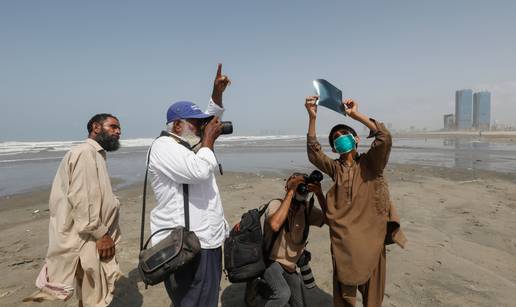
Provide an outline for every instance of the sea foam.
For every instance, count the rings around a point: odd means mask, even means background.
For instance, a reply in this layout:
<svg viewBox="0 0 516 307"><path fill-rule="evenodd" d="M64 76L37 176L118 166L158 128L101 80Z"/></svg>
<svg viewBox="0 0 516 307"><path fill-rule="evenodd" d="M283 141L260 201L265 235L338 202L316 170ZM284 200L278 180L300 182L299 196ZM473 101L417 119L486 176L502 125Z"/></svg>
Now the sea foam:
<svg viewBox="0 0 516 307"><path fill-rule="evenodd" d="M55 141L33 142L22 142L16 141L0 142L0 155L14 155L24 153L56 152L67 151L73 146L82 143L84 140L76 140L72 141ZM280 140L294 140L303 138L306 136L294 135L270 135L268 136L221 136L219 140L220 144L239 142L254 142ZM126 148L135 147L148 147L154 139L150 138L135 138L133 139L122 139L120 142L122 147Z"/></svg>

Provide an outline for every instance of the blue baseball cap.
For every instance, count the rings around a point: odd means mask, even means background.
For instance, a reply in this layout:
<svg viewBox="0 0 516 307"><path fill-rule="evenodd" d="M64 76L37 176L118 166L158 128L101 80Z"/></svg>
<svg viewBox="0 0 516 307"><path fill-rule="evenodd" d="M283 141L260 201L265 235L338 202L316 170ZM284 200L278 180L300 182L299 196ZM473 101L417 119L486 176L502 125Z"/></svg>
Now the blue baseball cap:
<svg viewBox="0 0 516 307"><path fill-rule="evenodd" d="M167 112L167 124L176 120L183 119L187 119L194 118L203 119L208 118L213 116L208 114L207 114L202 111L197 105L192 102L186 101L180 101L172 104L169 108Z"/></svg>

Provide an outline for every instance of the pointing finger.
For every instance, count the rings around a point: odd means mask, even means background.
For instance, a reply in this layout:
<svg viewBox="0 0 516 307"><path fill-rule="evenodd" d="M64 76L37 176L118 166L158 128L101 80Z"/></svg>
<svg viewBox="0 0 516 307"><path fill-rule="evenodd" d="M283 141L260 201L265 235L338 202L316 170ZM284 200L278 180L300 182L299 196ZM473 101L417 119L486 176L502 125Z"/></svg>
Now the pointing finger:
<svg viewBox="0 0 516 307"><path fill-rule="evenodd" d="M222 72L222 64L220 63L219 62L216 76L219 77L221 76Z"/></svg>

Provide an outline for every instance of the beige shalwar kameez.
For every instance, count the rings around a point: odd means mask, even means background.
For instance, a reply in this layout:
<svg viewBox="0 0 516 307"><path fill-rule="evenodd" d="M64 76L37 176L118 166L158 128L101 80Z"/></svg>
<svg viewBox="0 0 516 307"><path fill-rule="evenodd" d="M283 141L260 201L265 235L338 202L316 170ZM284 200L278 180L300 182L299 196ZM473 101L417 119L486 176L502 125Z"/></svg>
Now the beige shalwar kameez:
<svg viewBox="0 0 516 307"><path fill-rule="evenodd" d="M120 241L120 234L118 222L120 203L113 193L106 165L106 153L100 145L92 139L87 139L86 142L71 149L62 160L52 186L49 203L50 214L49 231L49 244L46 259L47 279L50 284L59 284L75 288L79 299L83 301L83 306L106 306L111 302L115 288L114 284L120 275L119 267L116 256L108 260L100 260L95 242L106 234L110 235L116 244ZM33 299L57 299L42 288L40 292L33 295Z"/></svg>

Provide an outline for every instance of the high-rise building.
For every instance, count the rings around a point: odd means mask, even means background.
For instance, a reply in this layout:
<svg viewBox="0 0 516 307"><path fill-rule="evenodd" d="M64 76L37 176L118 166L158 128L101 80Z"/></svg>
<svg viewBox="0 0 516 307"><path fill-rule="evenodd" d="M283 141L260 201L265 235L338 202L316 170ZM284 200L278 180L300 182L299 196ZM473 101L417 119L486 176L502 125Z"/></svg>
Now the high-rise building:
<svg viewBox="0 0 516 307"><path fill-rule="evenodd" d="M480 92L474 93L473 98L473 127L480 130L490 130L491 101L491 93L487 91Z"/></svg>
<svg viewBox="0 0 516 307"><path fill-rule="evenodd" d="M443 118L444 120L444 130L451 131L449 130L454 130L455 126L454 121L454 114L445 114Z"/></svg>
<svg viewBox="0 0 516 307"><path fill-rule="evenodd" d="M472 128L473 124L473 103L472 99L473 93L471 89L460 90L456 91L455 104L455 125L458 130L467 130Z"/></svg>

